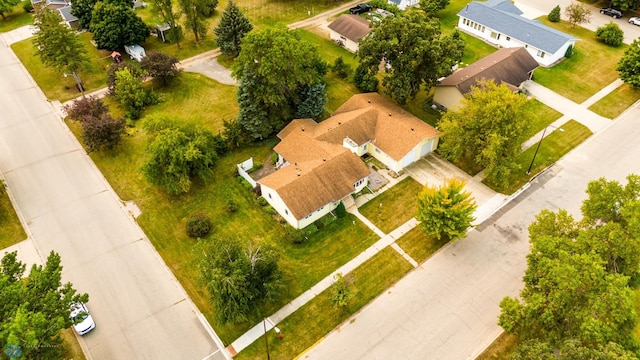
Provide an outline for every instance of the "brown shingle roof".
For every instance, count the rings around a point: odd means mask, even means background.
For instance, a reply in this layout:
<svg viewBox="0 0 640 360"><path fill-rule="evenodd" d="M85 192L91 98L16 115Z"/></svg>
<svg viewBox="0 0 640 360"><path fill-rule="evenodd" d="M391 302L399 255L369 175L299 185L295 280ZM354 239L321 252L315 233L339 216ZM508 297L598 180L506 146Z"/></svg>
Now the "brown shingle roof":
<svg viewBox="0 0 640 360"><path fill-rule="evenodd" d="M257 181L277 191L291 212L297 219L301 219L326 204L340 200L354 191L353 184L369 175L369 170L359 157L343 146L343 141L347 137L360 146L370 141L386 153L396 160L400 160L423 139L440 136L438 131L377 93L354 95L334 113L332 117L319 123L309 119L293 120L277 135L282 141L274 147L275 151L286 159L290 164Z"/></svg>
<svg viewBox="0 0 640 360"><path fill-rule="evenodd" d="M452 74L441 81L437 86L456 86L460 92L464 94L469 92L472 86L476 85L479 80L494 80L497 84L504 83L516 87L520 85L523 81L528 80L532 71L538 67L538 63L528 52L524 47L517 48L503 48Z"/></svg>
<svg viewBox="0 0 640 360"><path fill-rule="evenodd" d="M369 27L369 21L356 15L348 14L342 14L338 18L328 25L328 28L345 37L357 43L360 39L367 35L371 30Z"/></svg>

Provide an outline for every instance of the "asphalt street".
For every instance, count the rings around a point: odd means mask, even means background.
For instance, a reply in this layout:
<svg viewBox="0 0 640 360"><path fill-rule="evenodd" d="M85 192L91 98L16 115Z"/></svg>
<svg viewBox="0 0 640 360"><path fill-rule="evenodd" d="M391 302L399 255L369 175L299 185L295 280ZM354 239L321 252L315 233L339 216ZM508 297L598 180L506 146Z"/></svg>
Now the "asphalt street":
<svg viewBox="0 0 640 360"><path fill-rule="evenodd" d="M506 296L517 296L522 286L522 277L526 268L525 257L529 250L527 227L540 210L563 208L578 216L581 202L586 196L584 190L589 181L602 177L623 181L628 173L640 173L640 146L636 145L640 134L640 109L637 104L601 132L593 136L544 173L533 180L529 188L463 239L447 246L400 281L394 286L332 332L301 358L308 359L431 359L446 360L475 359L502 331L497 322L500 301Z"/></svg>
<svg viewBox="0 0 640 360"><path fill-rule="evenodd" d="M213 332L200 319L200 314L117 196L7 45L0 40L0 137L0 168L15 202L16 209L39 254L45 258L50 251L57 251L62 257L64 281L71 281L75 288L90 295L89 308L97 325L95 330L79 339L88 359L203 359L213 353L209 359L225 359Z"/></svg>

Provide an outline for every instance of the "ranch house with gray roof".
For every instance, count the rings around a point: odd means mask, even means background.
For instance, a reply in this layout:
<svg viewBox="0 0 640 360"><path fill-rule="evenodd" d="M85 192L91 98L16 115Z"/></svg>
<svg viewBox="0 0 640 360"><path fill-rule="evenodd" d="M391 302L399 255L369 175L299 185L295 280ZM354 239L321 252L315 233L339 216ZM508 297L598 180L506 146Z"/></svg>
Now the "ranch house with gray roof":
<svg viewBox="0 0 640 360"><path fill-rule="evenodd" d="M568 48L574 46L579 39L544 25L535 20L531 20L521 16L524 13L508 0L490 0L485 2L472 1L457 14L459 17L458 28L463 31L472 35L478 37L495 46L508 48L517 47L524 47L541 66L550 66L564 58Z"/></svg>

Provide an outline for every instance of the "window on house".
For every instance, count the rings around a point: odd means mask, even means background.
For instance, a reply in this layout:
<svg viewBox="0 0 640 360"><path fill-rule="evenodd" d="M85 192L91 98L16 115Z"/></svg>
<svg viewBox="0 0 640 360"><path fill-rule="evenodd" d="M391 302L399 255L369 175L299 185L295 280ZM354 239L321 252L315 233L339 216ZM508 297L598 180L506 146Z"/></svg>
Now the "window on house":
<svg viewBox="0 0 640 360"><path fill-rule="evenodd" d="M537 55L538 57L543 58L544 58L545 54L545 52L540 50L538 50Z"/></svg>
<svg viewBox="0 0 640 360"><path fill-rule="evenodd" d="M491 34L491 38L498 40L499 40L500 36L500 34L496 32L493 32L492 30Z"/></svg>
<svg viewBox="0 0 640 360"><path fill-rule="evenodd" d="M482 26L481 31L481 32L485 32L485 26Z"/></svg>
<svg viewBox="0 0 640 360"><path fill-rule="evenodd" d="M506 39L508 41L512 40L511 39L511 38L507 36Z"/></svg>
<svg viewBox="0 0 640 360"><path fill-rule="evenodd" d="M381 153L380 149L376 147L375 150L377 153Z"/></svg>

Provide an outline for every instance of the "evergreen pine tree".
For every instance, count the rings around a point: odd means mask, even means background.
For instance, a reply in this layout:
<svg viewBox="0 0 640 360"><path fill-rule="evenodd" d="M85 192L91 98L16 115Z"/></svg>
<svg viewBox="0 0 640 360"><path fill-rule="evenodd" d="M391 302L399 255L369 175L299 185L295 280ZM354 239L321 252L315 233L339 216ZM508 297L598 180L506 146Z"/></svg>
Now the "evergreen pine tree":
<svg viewBox="0 0 640 360"><path fill-rule="evenodd" d="M214 30L214 32L217 37L216 43L220 48L223 55L233 58L237 57L240 52L241 46L241 41L244 36L253 29L252 25L233 1L230 1L222 16L220 23Z"/></svg>
<svg viewBox="0 0 640 360"><path fill-rule="evenodd" d="M559 5L555 6L548 15L548 20L552 22L559 22L560 20L560 15L561 9Z"/></svg>

